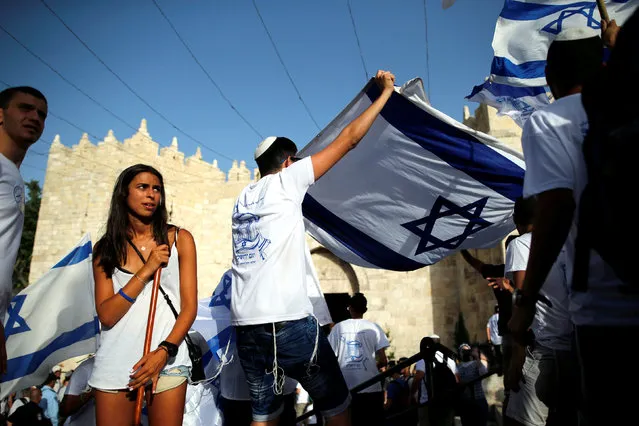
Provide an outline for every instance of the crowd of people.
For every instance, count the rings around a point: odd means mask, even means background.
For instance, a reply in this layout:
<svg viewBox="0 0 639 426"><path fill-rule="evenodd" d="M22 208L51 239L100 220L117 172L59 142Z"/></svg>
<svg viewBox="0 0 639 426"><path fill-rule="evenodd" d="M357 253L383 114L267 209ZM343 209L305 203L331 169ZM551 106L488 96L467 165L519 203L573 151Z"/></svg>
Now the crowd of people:
<svg viewBox="0 0 639 426"><path fill-rule="evenodd" d="M518 234L506 240L506 259L503 265L489 265L463 250L464 259L485 278L494 291L499 315L488 323L487 336L494 348L507 390L503 410L506 425L620 424L633 417L633 399L639 378L636 368L612 369L617 350L633 354L639 325L639 292L630 266L634 231L625 202L631 196L633 142L639 135L634 103L637 92L639 13L635 13L621 29L613 22L604 22L603 37L578 29L564 31L550 44L545 75L555 101L549 106L532 114L523 128L522 143L526 164L523 197L516 201L513 216ZM394 91L394 75L380 70L375 77L381 95L319 153L299 159L296 143L285 137L267 137L254 151L261 178L244 187L231 213L233 246L231 316L236 342L234 361L223 368L222 393L226 424L287 425L311 405L326 425L414 424L451 426L455 412L465 425L486 425L488 409L481 382L461 388L456 386L486 374L486 360L467 343L458 348L457 361L439 351L433 360L418 361L413 375L408 368L353 394L349 391L387 367L388 339L378 324L362 319L367 309L366 297L355 293L349 304L351 319L335 324L329 334L324 333L306 291L306 281L317 278L306 241L301 205L307 190L351 150L356 148ZM149 425L182 425L187 385L194 373L188 333L197 313L197 259L195 241L188 230L169 224L163 176L154 167L140 164L125 168L115 184L104 234L93 248L96 311L102 327L99 348L91 362L90 374L73 374L60 402L59 370L52 372L43 385L11 401L8 419L14 424L59 424L59 418L90 401L96 401L91 414L97 425L131 425L135 414L135 396L139 388L145 389ZM4 255L0 260L0 327L11 297L11 275L23 226L24 185L18 169L28 149L42 134L47 114L47 99L36 88L16 87L0 92L0 242ZM150 353L141 352L155 275L164 297L158 300ZM3 328L0 332L0 374L8 369ZM438 392L428 401L434 385L452 392ZM604 44L610 52L604 67Z"/></svg>

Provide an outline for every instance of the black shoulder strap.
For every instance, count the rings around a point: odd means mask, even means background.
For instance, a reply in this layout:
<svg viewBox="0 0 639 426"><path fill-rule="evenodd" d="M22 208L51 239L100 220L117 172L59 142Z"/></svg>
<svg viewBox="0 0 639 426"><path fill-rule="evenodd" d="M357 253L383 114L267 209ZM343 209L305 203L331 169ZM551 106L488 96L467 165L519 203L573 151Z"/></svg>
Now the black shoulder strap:
<svg viewBox="0 0 639 426"><path fill-rule="evenodd" d="M177 320L178 314L178 313L173 304L169 296L164 290L161 285L158 285L159 289L166 301L168 305ZM127 237L127 241L131 246L144 264L146 264L146 261L143 255L133 243L130 238ZM177 233L176 236L177 238Z"/></svg>

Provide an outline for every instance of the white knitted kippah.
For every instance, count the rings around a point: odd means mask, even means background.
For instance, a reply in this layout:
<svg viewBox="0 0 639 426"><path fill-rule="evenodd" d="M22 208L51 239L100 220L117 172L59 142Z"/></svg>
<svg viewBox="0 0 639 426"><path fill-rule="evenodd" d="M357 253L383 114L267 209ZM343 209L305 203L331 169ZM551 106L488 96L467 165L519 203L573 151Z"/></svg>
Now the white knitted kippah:
<svg viewBox="0 0 639 426"><path fill-rule="evenodd" d="M273 136L270 136L266 138L259 144L254 153L254 159L256 159L259 157L276 141L277 137Z"/></svg>

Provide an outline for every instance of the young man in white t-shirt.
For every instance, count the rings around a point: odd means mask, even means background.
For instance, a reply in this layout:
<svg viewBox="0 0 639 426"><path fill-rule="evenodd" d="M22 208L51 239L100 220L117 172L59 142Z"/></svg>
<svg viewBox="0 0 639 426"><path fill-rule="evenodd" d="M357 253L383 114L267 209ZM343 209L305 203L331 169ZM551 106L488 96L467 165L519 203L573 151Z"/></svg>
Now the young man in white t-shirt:
<svg viewBox="0 0 639 426"><path fill-rule="evenodd" d="M526 160L524 196L538 195L538 212L535 221L529 260L519 305L515 307L510 324L514 334L521 337L532 322L534 315L534 301L541 288L548 273L564 245L567 261L568 283L572 283L580 199L588 180L582 146L589 127L588 117L582 103L581 89L600 70L602 57L602 43L598 37L576 37L575 41L553 41L548 54L546 77L556 101L546 108L531 115L523 130L522 144ZM577 349L581 379L583 419L589 424L622 424L637 416L634 409L636 390L639 374L636 369L628 369L620 375L616 365L606 361L615 347L625 347L629 337L639 334L639 294L622 292L623 284L595 251L591 251L586 292L570 290L570 314L575 327ZM636 59L636 40L627 52ZM634 74L628 74L630 83L636 85ZM609 104L605 99L606 108L619 108L617 104ZM624 28L616 42L619 47ZM624 72L633 72L624 66ZM616 46L611 58L615 58Z"/></svg>
<svg viewBox="0 0 639 426"><path fill-rule="evenodd" d="M48 110L46 99L43 94L34 88L24 86L8 88L0 92L0 375L6 372L7 357L5 344L4 319L12 295L12 275L21 239L24 220L24 184L19 169L29 147L39 139L43 131Z"/></svg>
<svg viewBox="0 0 639 426"><path fill-rule="evenodd" d="M332 329L328 339L336 355L347 386L350 389L376 376L380 368L385 367L388 363L385 350L390 344L382 328L376 323L363 319L363 315L367 312L367 301L364 295L360 293L356 293L351 297L348 308L351 318L337 323ZM384 394L380 381L354 394L351 406L351 421L353 426L384 425Z"/></svg>
<svg viewBox="0 0 639 426"><path fill-rule="evenodd" d="M307 247L301 205L308 188L360 142L394 91L394 77L390 72L378 71L376 81L382 93L365 111L345 128L332 143L318 153L298 161L296 145L289 139L281 137L270 137L261 142L254 155L260 171L260 180L247 186L238 197L232 215L233 259L232 266L234 284L231 302L231 320L236 329L239 356L248 381L251 394L254 425L275 425L282 409L282 388L285 375L300 381L313 400L315 406L327 420L329 425L349 425L348 407L350 395L326 336L320 332L319 325L312 315L312 306L306 290L307 270Z"/></svg>
<svg viewBox="0 0 639 426"><path fill-rule="evenodd" d="M512 389L505 413L512 425L543 426L547 424L576 425L576 404L570 399L577 389L573 386L576 378L571 373L573 363L571 357L573 333L568 308L568 292L566 278L566 268L564 256L560 255L548 274L536 305L535 317L531 328L533 340L529 341L525 347L516 342L512 364L510 389ZM515 204L514 219L520 235L507 247L505 269L506 279L510 281L508 288L513 288L517 295L522 286L526 273L533 227L533 218L536 205L536 197L526 199L518 198Z"/></svg>

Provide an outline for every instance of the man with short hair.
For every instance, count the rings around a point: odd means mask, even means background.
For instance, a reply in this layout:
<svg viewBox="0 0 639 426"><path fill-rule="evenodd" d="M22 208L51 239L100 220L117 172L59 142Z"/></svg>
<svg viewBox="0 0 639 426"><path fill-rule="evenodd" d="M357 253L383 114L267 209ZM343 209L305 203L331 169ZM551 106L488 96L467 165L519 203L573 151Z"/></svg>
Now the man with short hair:
<svg viewBox="0 0 639 426"><path fill-rule="evenodd" d="M53 426L58 426L59 403L57 398L57 394L54 390L53 387L56 381L56 377L54 373L50 373L43 385L42 390L42 398L39 404L43 410L45 417L49 419Z"/></svg>
<svg viewBox="0 0 639 426"><path fill-rule="evenodd" d="M509 324L514 336L521 340L534 319L536 299L552 266L563 247L566 252L568 280L571 284L575 262L577 231L580 218L576 213L583 201L582 194L588 183L588 173L582 148L585 136L589 129L589 118L583 106L582 88L597 75L601 67L603 52L601 39L593 34L573 32L571 39L555 40L551 45L547 56L546 78L556 101L544 109L532 114L523 129L522 144L526 160L524 196L537 195L538 203L527 269L522 289ZM624 284L596 252L591 249L585 291L571 287L569 297L570 316L575 328L575 339L581 377L583 419L587 425L622 424L635 417L634 405L638 375L636 369L627 369L620 375L616 365L600 361L609 356L611 348L628 342L628 336L636 336L639 329L639 293L624 290ZM624 67L630 87L618 87L618 91L636 88L635 74L628 67ZM636 39L626 46L629 59L636 62ZM622 40L625 28L622 28L608 64L609 69ZM618 105L613 102L608 104L607 87L601 108L615 109ZM639 17L636 13L625 25L639 24ZM629 111L624 111L634 120L637 116ZM625 94L616 92L617 98L625 98Z"/></svg>
<svg viewBox="0 0 639 426"><path fill-rule="evenodd" d="M8 420L14 426L51 426L52 424L50 420L44 415L43 410L39 405L42 398L42 394L41 390L35 387L32 387L29 392L30 400L25 403L18 408L11 414L9 415Z"/></svg>
<svg viewBox="0 0 639 426"><path fill-rule="evenodd" d="M233 283L231 303L231 320L236 330L239 356L249 384L251 395L254 426L275 425L283 407L282 389L286 375L298 380L309 393L314 405L327 420L327 425L349 425L348 407L350 402L350 394L329 343L312 314L313 309L307 293L307 272L314 266L308 264L310 258L302 215L302 202L309 187L358 144L370 128L394 90L394 77L390 72L378 71L375 79L382 93L363 113L344 128L334 141L318 153L302 159L296 157L297 147L290 139L283 137L268 137L256 148L255 157L262 178L243 189L236 202L232 215L233 259L232 263Z"/></svg>
<svg viewBox="0 0 639 426"><path fill-rule="evenodd" d="M347 386L350 389L376 376L380 368L387 366L388 362L385 351L389 344L387 337L381 327L376 323L363 319L363 315L367 312L367 300L362 293L355 293L350 300L348 309L352 318L338 323L332 329L328 339L336 355ZM366 425L384 425L384 395L381 383L378 382L352 395L351 414L351 421L353 426Z"/></svg>
<svg viewBox="0 0 639 426"><path fill-rule="evenodd" d="M43 94L34 88L23 86L7 88L0 93L0 249L3 253L0 257L0 375L6 372L7 357L5 344L4 319L12 295L12 275L21 239L24 221L24 184L19 169L29 147L39 139L43 131L48 109L46 99Z"/></svg>

